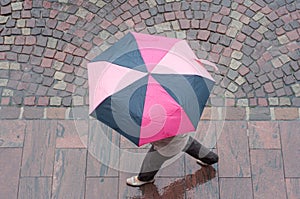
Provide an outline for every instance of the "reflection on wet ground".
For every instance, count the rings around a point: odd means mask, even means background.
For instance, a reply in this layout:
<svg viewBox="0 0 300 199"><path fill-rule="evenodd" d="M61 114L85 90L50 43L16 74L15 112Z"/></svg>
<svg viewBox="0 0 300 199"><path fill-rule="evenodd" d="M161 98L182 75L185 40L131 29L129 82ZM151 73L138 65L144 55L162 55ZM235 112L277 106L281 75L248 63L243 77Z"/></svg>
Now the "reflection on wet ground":
<svg viewBox="0 0 300 199"><path fill-rule="evenodd" d="M206 183L216 177L216 172L215 168L211 166L206 166L208 167L202 167L193 174L188 175L183 178L177 179L166 186L161 186L159 177L154 184L148 184L144 186L140 187L141 193L142 191L142 196L135 196L131 198L136 199L144 198L146 199L151 198L155 199L166 198L185 198L186 191L188 191L198 187L200 185Z"/></svg>

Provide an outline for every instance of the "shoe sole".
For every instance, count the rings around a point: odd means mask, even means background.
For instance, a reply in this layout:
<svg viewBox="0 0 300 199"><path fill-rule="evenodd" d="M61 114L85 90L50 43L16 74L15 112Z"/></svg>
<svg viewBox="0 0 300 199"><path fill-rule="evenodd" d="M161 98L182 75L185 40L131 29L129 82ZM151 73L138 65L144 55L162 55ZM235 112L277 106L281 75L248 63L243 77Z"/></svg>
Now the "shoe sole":
<svg viewBox="0 0 300 199"><path fill-rule="evenodd" d="M202 166L206 166L205 167L209 166L209 164L205 163L200 160L196 160L198 161L196 162Z"/></svg>
<svg viewBox="0 0 300 199"><path fill-rule="evenodd" d="M128 185L134 187L138 187L142 186L146 184L154 183L155 180L153 178L153 180L145 182L141 182L138 184L131 184L127 182L125 183Z"/></svg>
<svg viewBox="0 0 300 199"><path fill-rule="evenodd" d="M134 187L139 187L147 184L154 183L154 181L150 181L152 182L147 182L140 184L132 185L134 184L125 183L129 186Z"/></svg>

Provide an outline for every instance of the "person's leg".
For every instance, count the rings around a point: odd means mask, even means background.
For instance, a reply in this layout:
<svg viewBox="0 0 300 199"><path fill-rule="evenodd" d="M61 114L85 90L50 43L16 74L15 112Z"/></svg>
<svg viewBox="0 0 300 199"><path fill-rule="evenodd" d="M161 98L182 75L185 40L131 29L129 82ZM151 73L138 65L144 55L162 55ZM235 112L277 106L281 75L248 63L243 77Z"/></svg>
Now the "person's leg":
<svg viewBox="0 0 300 199"><path fill-rule="evenodd" d="M184 150L182 150L196 159L202 161L198 163L200 163L202 162L206 164L211 165L218 162L218 155L211 151L207 148L201 144L196 140L190 137L186 146Z"/></svg>
<svg viewBox="0 0 300 199"><path fill-rule="evenodd" d="M167 157L163 156L157 151L153 148L153 145L147 153L144 159L141 167L140 172L138 176L138 180L143 181L149 181L154 179L154 177L157 173L161 167L163 163L167 160L171 158L172 157Z"/></svg>
<svg viewBox="0 0 300 199"><path fill-rule="evenodd" d="M128 185L133 186L140 186L145 184L154 182L154 177L161 167L163 163L171 157L167 157L163 156L156 151L153 146L152 146L147 153L143 161L142 166L140 170L140 172L138 176L133 176L127 179L126 181Z"/></svg>

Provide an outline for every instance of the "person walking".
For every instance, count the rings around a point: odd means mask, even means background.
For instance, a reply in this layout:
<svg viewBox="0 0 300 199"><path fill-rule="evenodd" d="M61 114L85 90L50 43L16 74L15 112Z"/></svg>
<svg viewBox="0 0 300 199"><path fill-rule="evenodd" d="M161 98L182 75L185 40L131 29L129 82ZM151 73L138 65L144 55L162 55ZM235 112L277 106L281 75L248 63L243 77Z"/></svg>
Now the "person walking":
<svg viewBox="0 0 300 199"><path fill-rule="evenodd" d="M127 179L126 183L131 186L141 186L145 184L154 182L154 178L157 173L165 161L166 161L177 155L179 152L184 152L195 158L197 163L203 166L211 165L217 163L219 158L217 154L211 151L196 140L186 134L182 134L184 135L179 135L161 140L151 143L151 147L147 153L144 159L139 173L137 176L133 176Z"/></svg>

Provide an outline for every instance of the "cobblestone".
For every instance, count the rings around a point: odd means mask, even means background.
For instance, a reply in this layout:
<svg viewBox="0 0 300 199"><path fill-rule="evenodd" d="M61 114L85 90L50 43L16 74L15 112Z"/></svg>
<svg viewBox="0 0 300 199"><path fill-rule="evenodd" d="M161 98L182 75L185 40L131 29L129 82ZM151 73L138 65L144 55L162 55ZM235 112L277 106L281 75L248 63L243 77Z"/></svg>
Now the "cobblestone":
<svg viewBox="0 0 300 199"><path fill-rule="evenodd" d="M23 117L26 119L38 119L43 118L44 114L44 110L43 108L33 107L24 107Z"/></svg>
<svg viewBox="0 0 300 199"><path fill-rule="evenodd" d="M42 93L49 99L48 103L39 103L38 99L41 95L37 96L33 103L46 106L51 106L50 99L56 93L61 100L53 106L65 106L70 105L71 101L64 92L75 90L83 85L87 88L87 75L75 76L78 67L85 68L81 73L86 73L86 63L115 42L124 36L125 32L134 30L154 34L160 34L170 37L175 37L188 40L193 49L201 49L196 52L199 58L207 58L217 63L229 86L227 95L236 99L234 104L246 104L245 98L240 97L248 95L253 97L252 104L264 105L281 106L280 101L268 100L289 95L289 106L296 106L299 94L296 82L300 79L298 61L300 56L298 43L299 37L299 19L293 1L289 3L259 0L255 1L207 1L203 2L155 1L148 1L144 3L119 1L111 2L90 0L73 3L69 1L62 0L57 2L37 1L14 1L10 2L1 1L0 18L1 31L0 42L0 60L7 62L0 64L1 75L0 89L8 85L13 88L18 88L25 94L12 97L12 101L4 97L1 104L10 104L15 101L20 105L29 99L25 100L25 96L29 97L26 89L34 90L30 83L41 84L45 87L36 87L37 93ZM23 67L20 65L26 63L33 65L29 70L35 80L31 82L27 79L12 71L22 71ZM77 106L84 104L84 100L78 100ZM11 71L11 76L6 75L8 70ZM266 101L261 97L265 93ZM215 87L221 88L220 82ZM251 105L250 98L247 105ZM74 84L73 88L68 84ZM94 51L95 47L100 50ZM86 93L81 90L80 94ZM244 89L239 89L242 85Z"/></svg>
<svg viewBox="0 0 300 199"><path fill-rule="evenodd" d="M61 104L62 98L60 97L50 97L50 105L56 106L60 106Z"/></svg>

